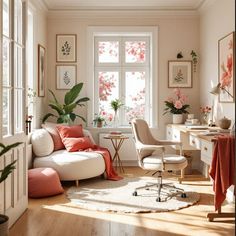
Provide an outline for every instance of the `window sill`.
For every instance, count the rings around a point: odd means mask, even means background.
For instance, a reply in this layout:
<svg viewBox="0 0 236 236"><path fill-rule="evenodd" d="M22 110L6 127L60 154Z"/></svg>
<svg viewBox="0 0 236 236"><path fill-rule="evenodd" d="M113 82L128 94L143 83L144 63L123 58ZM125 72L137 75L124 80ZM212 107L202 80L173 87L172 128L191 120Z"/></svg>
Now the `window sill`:
<svg viewBox="0 0 236 236"><path fill-rule="evenodd" d="M101 128L90 126L91 127L86 127L84 128L92 131L101 132L102 132L106 133L112 131L119 130L119 131L128 133L129 132L130 134L131 130L131 127L129 126L121 126L116 128L112 127L101 127Z"/></svg>

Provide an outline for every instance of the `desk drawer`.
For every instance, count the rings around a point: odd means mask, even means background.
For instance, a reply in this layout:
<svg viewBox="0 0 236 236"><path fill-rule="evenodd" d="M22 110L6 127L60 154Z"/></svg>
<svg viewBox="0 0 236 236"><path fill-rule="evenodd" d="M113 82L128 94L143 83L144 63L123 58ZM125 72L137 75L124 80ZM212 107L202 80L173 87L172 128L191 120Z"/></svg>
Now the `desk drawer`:
<svg viewBox="0 0 236 236"><path fill-rule="evenodd" d="M180 138L180 131L176 129L173 129L172 139L175 141L181 141Z"/></svg>
<svg viewBox="0 0 236 236"><path fill-rule="evenodd" d="M166 136L167 140L172 140L172 128L167 126L166 132Z"/></svg>
<svg viewBox="0 0 236 236"><path fill-rule="evenodd" d="M189 140L190 145L194 147L195 147L195 148L200 150L201 148L201 142L200 141L196 136L190 135Z"/></svg>
<svg viewBox="0 0 236 236"><path fill-rule="evenodd" d="M207 164L210 165L212 160L213 150L213 143L211 142L209 142L202 140L201 145L201 160Z"/></svg>

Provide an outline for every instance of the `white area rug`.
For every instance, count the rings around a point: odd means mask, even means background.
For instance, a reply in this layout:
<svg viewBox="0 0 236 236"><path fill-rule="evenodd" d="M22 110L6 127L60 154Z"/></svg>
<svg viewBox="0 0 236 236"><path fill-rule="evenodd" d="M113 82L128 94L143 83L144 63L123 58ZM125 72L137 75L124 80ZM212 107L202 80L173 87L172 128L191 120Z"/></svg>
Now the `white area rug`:
<svg viewBox="0 0 236 236"><path fill-rule="evenodd" d="M143 186L148 183L156 183L157 179L150 177L140 177L138 178L125 178L119 181L113 181L98 179L94 179L82 181L79 187L71 187L67 192L67 196L71 201L72 204L81 208L103 211L108 211L130 213L153 212L162 212L175 210L187 207L192 205L198 201L200 197L199 193L194 192L187 186L175 184L176 186L181 188L185 190L187 197L182 199L181 196L176 196L172 198L162 202L156 202L157 194L155 190L138 190L138 196L133 196L132 194L135 188L138 187Z"/></svg>

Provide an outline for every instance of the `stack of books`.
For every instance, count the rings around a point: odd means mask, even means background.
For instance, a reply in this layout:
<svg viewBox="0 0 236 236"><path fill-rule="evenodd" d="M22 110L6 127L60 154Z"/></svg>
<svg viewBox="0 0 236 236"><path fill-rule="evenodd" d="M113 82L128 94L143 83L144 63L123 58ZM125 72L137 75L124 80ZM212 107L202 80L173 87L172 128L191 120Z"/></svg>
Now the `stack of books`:
<svg viewBox="0 0 236 236"><path fill-rule="evenodd" d="M122 136L122 132L120 131L110 131L109 136L115 137L119 137Z"/></svg>

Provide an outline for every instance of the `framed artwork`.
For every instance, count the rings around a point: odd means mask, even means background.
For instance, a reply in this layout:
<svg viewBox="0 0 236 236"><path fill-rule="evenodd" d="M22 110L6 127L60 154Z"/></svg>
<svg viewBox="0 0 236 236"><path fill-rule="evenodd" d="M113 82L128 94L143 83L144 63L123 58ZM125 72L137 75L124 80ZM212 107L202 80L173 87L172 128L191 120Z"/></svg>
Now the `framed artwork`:
<svg viewBox="0 0 236 236"><path fill-rule="evenodd" d="M56 68L56 88L59 89L70 89L75 85L76 81L76 65L57 65Z"/></svg>
<svg viewBox="0 0 236 236"><path fill-rule="evenodd" d="M76 62L76 51L77 39L75 34L57 34L56 37L56 62Z"/></svg>
<svg viewBox="0 0 236 236"><path fill-rule="evenodd" d="M184 88L191 88L192 86L192 61L182 61L175 60L171 61L168 61L168 87L171 88L181 87Z"/></svg>
<svg viewBox="0 0 236 236"><path fill-rule="evenodd" d="M46 74L45 67L46 64L45 59L45 49L42 45L38 44L38 96L40 97L44 97L45 95L45 78Z"/></svg>
<svg viewBox="0 0 236 236"><path fill-rule="evenodd" d="M219 40L218 43L218 80L222 89L220 91L219 98L219 102L234 102L234 91L235 83L234 58L234 46L235 48L234 41L234 32L232 32Z"/></svg>

